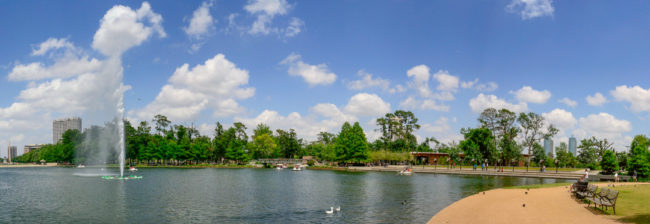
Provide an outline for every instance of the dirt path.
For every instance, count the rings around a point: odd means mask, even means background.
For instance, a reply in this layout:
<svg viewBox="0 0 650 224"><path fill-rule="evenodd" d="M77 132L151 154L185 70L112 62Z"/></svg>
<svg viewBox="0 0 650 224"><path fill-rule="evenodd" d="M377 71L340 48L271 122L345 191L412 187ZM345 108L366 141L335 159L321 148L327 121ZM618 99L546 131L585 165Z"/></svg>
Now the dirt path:
<svg viewBox="0 0 650 224"><path fill-rule="evenodd" d="M527 189L498 189L485 192L470 196L454 203L441 211L433 217L428 223L479 223L483 224L494 223L515 223L519 224L532 223L587 223L591 224L602 223L619 223L614 218L606 215L597 214L592 210L586 209L587 205L579 202L572 198L566 187L562 186L560 187L532 189L526 195Z"/></svg>

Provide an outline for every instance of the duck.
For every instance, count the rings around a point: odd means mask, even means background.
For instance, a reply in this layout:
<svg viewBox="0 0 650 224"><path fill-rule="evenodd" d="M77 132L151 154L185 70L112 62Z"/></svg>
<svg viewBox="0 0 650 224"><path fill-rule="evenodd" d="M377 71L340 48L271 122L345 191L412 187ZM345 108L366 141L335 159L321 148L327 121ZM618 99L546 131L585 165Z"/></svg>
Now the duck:
<svg viewBox="0 0 650 224"><path fill-rule="evenodd" d="M330 210L326 210L325 213L328 214L333 214L334 210L333 209L335 208L331 207L330 206Z"/></svg>
<svg viewBox="0 0 650 224"><path fill-rule="evenodd" d="M339 205L335 210L337 211L335 212L340 212L341 211L341 207Z"/></svg>

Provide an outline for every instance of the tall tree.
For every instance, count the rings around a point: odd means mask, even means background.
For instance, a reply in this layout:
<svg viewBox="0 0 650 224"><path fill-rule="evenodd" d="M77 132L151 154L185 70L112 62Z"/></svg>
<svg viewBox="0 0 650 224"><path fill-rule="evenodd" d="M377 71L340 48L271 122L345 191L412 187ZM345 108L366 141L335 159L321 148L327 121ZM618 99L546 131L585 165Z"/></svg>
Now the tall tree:
<svg viewBox="0 0 650 224"><path fill-rule="evenodd" d="M481 128L469 129L461 129L461 132L464 136L464 140L460 142L459 147L464 152L466 159L467 157L470 161L473 159L477 162L483 162L483 160L487 159L491 162L497 159L497 154L496 149L494 144L494 137L491 132L486 126Z"/></svg>
<svg viewBox="0 0 650 224"><path fill-rule="evenodd" d="M528 149L529 156L534 148L534 145L543 139L552 137L556 135L558 131L552 124L548 126L546 131L542 130L544 126L544 117L538 114L531 112L527 113L520 113L517 120L521 126L521 131L523 140L522 145Z"/></svg>
<svg viewBox="0 0 650 224"><path fill-rule="evenodd" d="M616 159L616 156L613 150L607 150L603 153L602 158L600 164L604 174L613 174L613 173L618 171L618 163Z"/></svg>
<svg viewBox="0 0 650 224"><path fill-rule="evenodd" d="M170 124L171 123L166 116L159 114L154 116L153 122L156 126L155 128L159 135L163 134L166 129Z"/></svg>

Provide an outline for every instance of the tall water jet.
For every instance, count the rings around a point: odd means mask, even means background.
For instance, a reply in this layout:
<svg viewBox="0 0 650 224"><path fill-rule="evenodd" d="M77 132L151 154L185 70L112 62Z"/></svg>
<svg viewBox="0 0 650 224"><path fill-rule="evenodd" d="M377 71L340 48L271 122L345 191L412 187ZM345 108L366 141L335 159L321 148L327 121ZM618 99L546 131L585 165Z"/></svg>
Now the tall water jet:
<svg viewBox="0 0 650 224"><path fill-rule="evenodd" d="M123 95L118 99L117 111L121 119L118 120L118 129L119 137L118 148L120 151L119 155L120 177L123 177L124 172L125 154L125 139L124 126L124 122L123 118L124 118L123 96Z"/></svg>

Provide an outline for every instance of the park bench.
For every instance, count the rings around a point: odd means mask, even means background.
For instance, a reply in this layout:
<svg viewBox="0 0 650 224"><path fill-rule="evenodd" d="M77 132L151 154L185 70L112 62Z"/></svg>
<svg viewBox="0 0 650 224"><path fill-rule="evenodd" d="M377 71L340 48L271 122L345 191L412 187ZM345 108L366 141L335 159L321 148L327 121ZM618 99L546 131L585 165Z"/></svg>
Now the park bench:
<svg viewBox="0 0 650 224"><path fill-rule="evenodd" d="M575 183L574 183L571 188L572 193L577 194L575 193L580 192L585 191L588 185L588 182L584 181L579 181Z"/></svg>
<svg viewBox="0 0 650 224"><path fill-rule="evenodd" d="M599 188L595 185L593 185L589 184L586 189L586 190L576 192L576 196L579 198L583 198L594 197L598 189Z"/></svg>
<svg viewBox="0 0 650 224"><path fill-rule="evenodd" d="M619 192L617 190L609 189L602 189L600 193L592 198L588 199L590 202L594 202L595 206L597 205L601 205L601 210L604 206L606 210L607 208L608 207L612 207L614 215L615 215L615 206L618 196Z"/></svg>

